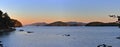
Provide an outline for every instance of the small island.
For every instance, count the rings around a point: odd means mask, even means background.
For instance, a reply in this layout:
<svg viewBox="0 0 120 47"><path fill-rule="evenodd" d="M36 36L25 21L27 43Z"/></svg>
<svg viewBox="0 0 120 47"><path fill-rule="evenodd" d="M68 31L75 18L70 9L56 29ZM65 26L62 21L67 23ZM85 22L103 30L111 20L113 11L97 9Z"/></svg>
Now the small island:
<svg viewBox="0 0 120 47"><path fill-rule="evenodd" d="M103 23L105 22L91 22L85 25L86 26L119 26L119 24L115 22Z"/></svg>

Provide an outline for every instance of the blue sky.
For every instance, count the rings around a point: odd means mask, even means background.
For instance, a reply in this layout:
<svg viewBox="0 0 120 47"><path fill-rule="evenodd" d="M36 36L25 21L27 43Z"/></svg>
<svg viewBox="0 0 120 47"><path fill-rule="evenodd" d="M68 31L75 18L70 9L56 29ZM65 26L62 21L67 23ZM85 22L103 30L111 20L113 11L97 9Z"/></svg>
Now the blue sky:
<svg viewBox="0 0 120 47"><path fill-rule="evenodd" d="M77 21L88 22L95 21L96 18L96 21L102 21L104 22L115 21L115 20L108 17L107 15L112 14L120 15L120 8L119 4L120 0L0 0L0 9L4 11L4 12L8 12L8 14L12 17L21 21L26 24L30 23L31 20L33 20L33 22L45 22L43 21L47 22L50 21L48 22L59 21ZM47 20L48 19L50 20ZM103 20L104 19L106 20ZM25 20L27 21L24 21Z"/></svg>

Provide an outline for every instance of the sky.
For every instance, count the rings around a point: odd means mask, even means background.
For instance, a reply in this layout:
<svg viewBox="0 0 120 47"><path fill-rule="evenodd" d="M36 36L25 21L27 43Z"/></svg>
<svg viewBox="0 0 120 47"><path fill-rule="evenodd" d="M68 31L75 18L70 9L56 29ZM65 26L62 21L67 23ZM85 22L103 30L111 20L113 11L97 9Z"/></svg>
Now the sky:
<svg viewBox="0 0 120 47"><path fill-rule="evenodd" d="M0 0L0 8L3 12L7 12L10 17L14 19L16 19L23 23L25 26L25 24L29 24L39 22L45 22L50 23L56 21L63 21L65 22L70 21L85 22L99 21L104 22L113 22L117 20L118 19L111 18L107 15L115 14L116 15L120 15L120 0Z"/></svg>

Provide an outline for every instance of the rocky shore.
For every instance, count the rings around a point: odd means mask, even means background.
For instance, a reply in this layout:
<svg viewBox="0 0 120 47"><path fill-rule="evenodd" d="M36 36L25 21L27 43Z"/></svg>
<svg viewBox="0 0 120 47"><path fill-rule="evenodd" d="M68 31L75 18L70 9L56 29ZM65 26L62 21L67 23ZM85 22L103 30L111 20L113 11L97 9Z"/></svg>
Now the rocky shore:
<svg viewBox="0 0 120 47"><path fill-rule="evenodd" d="M17 29L11 28L9 29L0 29L0 33L6 32L10 32L15 30Z"/></svg>

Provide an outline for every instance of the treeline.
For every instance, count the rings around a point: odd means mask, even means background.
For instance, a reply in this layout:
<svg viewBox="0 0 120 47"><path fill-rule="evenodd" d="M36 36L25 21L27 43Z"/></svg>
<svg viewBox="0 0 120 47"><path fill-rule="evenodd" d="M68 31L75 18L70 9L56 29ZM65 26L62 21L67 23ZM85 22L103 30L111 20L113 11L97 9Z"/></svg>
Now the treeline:
<svg viewBox="0 0 120 47"><path fill-rule="evenodd" d="M3 13L0 9L0 29L8 29L12 27L21 27L22 25L23 24L19 21L15 19L10 18L7 13Z"/></svg>

